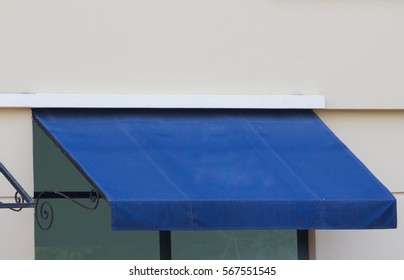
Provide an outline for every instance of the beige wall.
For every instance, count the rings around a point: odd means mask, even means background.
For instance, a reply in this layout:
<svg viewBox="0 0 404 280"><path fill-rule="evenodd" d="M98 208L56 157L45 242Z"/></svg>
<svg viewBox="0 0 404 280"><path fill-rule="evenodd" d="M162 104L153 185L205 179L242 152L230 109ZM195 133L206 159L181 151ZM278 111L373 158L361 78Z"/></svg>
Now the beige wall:
<svg viewBox="0 0 404 280"><path fill-rule="evenodd" d="M325 95L327 108L404 109L404 85L403 81L404 57L404 1L392 0L205 0L151 0L147 1L123 0L110 1L104 0L30 0L12 1L0 0L0 92L89 93L258 94L282 94L299 93ZM401 178L404 154L403 111L318 111L320 116L386 186L402 201L403 184ZM393 231L361 232L317 231L317 258L404 258L403 229ZM4 132L0 138L0 159L23 185L32 192L32 136L29 110L0 110L0 131ZM33 258L33 210L26 210L22 213L11 213L0 210L0 224L9 226L0 232L0 258ZM376 250L362 250L377 243Z"/></svg>
<svg viewBox="0 0 404 280"><path fill-rule="evenodd" d="M10 172L31 196L33 195L33 162L32 139L32 131L31 114L30 110L26 110L0 109L0 129L1 133L0 142L0 160ZM33 209L24 209L20 212L16 212L6 209L0 209L0 259L34 259L34 213ZM5 201L7 197L14 196L14 189L2 178L0 181L0 201Z"/></svg>
<svg viewBox="0 0 404 280"><path fill-rule="evenodd" d="M234 94L299 93L312 93L325 95L328 108L404 108L404 85L402 78L404 59L404 1L390 0L255 0L251 1L239 0L155 0L145 1L123 0L112 1L98 0L38 0L4 1L0 2L0 91L17 92L26 91L30 92L165 93L185 94L198 93L208 94L225 93Z"/></svg>
<svg viewBox="0 0 404 280"><path fill-rule="evenodd" d="M382 183L391 190L397 199L398 209L398 228L386 230L369 230L359 231L355 230L315 231L316 259L404 259L404 182L403 178L404 164L404 110L398 111L334 111L318 110L316 112L342 141L348 146Z"/></svg>

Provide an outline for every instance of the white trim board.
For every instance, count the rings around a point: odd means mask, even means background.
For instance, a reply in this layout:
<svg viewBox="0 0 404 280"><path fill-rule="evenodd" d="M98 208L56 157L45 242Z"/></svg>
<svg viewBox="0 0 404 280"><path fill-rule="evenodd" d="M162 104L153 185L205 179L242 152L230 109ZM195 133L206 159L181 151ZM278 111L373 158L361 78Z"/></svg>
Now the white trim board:
<svg viewBox="0 0 404 280"><path fill-rule="evenodd" d="M212 95L197 95L191 94L187 95L183 94L174 95L170 94L60 94L38 93L0 93L0 108L195 108L252 109L320 109L325 108L325 101L324 96L316 95Z"/></svg>

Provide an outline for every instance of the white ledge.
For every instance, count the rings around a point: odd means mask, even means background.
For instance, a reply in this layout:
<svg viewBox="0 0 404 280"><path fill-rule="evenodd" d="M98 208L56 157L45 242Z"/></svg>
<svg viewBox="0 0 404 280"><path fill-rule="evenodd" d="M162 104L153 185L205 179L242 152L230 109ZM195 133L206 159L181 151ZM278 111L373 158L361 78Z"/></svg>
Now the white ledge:
<svg viewBox="0 0 404 280"><path fill-rule="evenodd" d="M0 108L203 108L244 109L318 109L325 108L325 101L324 96L316 95L212 95L195 95L191 94L187 95L183 94L176 95L168 94L65 94L33 93L0 93Z"/></svg>

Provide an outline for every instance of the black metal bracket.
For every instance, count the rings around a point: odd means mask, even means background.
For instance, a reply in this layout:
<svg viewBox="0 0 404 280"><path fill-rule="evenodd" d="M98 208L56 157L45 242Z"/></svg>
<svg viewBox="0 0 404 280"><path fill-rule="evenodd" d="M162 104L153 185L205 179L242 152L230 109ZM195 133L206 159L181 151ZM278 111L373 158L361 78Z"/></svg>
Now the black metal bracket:
<svg viewBox="0 0 404 280"><path fill-rule="evenodd" d="M31 197L11 174L4 165L0 161L0 172L15 190L14 198L15 202L9 203L4 203L0 201L0 209L9 209L13 211L20 211L24 208L35 208L35 219L39 227L43 230L48 230L53 224L54 213L52 205L49 201L44 201L41 199L62 198L67 199L77 205L89 210L95 210L99 204L100 195L98 191L94 189L88 192L67 192L45 191L39 193L35 192L35 197L36 201ZM83 204L77 200L81 198L90 198L90 205Z"/></svg>
<svg viewBox="0 0 404 280"><path fill-rule="evenodd" d="M71 202L85 209L90 210L94 210L98 207L99 203L100 195L98 191L93 189L89 192L65 192L47 191L43 191L39 193L35 193L36 202L35 211L35 218L36 222L40 229L45 230L50 229L53 224L54 214L52 204L48 201L43 201L43 199L49 199L58 198L67 199ZM79 198L88 198L91 204L87 205L78 201Z"/></svg>
<svg viewBox="0 0 404 280"><path fill-rule="evenodd" d="M11 174L4 165L0 162L0 171L6 179L11 185L15 189L15 193L14 198L15 202L11 203L6 203L0 202L0 208L4 208L9 209L15 211L20 211L24 208L33 208L35 207L35 203L34 201L28 194L24 189Z"/></svg>

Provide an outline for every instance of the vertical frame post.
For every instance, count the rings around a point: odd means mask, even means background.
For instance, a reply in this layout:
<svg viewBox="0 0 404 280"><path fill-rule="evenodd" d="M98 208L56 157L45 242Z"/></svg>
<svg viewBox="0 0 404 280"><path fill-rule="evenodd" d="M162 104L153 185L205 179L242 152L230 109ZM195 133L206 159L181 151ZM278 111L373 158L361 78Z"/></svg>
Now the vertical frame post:
<svg viewBox="0 0 404 280"><path fill-rule="evenodd" d="M297 242L298 260L309 260L309 235L308 230L297 230Z"/></svg>
<svg viewBox="0 0 404 280"><path fill-rule="evenodd" d="M172 259L171 240L171 231L160 231L159 233L160 253L160 259L163 260L170 260Z"/></svg>

